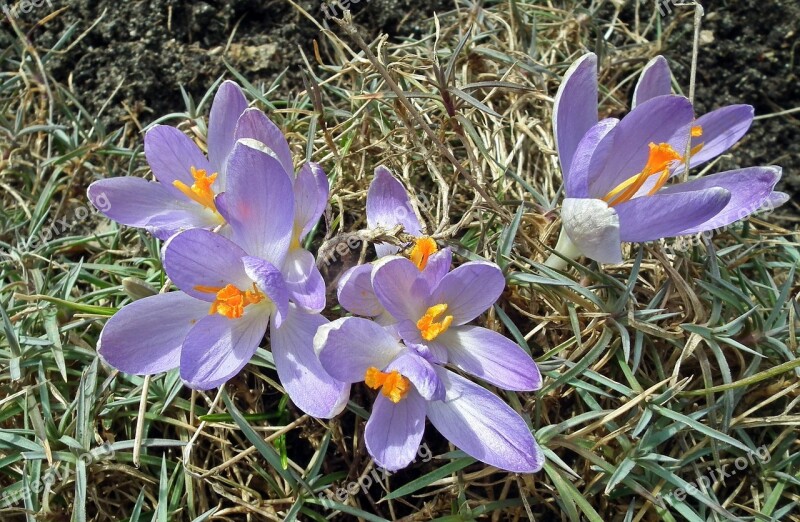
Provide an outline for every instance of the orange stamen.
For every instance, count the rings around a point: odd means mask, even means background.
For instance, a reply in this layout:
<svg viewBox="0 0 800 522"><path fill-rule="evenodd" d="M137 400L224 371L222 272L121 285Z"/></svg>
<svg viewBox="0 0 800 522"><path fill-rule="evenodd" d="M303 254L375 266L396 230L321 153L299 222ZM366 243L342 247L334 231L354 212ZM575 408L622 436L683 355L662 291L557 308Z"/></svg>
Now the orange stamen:
<svg viewBox="0 0 800 522"><path fill-rule="evenodd" d="M439 304L429 308L421 319L417 322L417 326L423 338L428 341L432 341L442 333L446 332L454 319L452 315L445 316L441 322L435 322L439 317L447 311L448 304Z"/></svg>
<svg viewBox="0 0 800 522"><path fill-rule="evenodd" d="M702 126L697 125L699 126L693 126L691 129L691 136L697 138L695 137L700 137L703 135L703 131Z"/></svg>
<svg viewBox="0 0 800 522"><path fill-rule="evenodd" d="M217 313L231 319L238 319L243 315L245 307L249 305L261 302L265 297L253 283L253 290L242 291L230 283L223 288L203 286L198 285L193 288L200 293L216 293L216 298L209 309L209 315Z"/></svg>
<svg viewBox="0 0 800 522"><path fill-rule="evenodd" d="M419 270L423 270L426 266L430 256L438 251L438 247L435 241L431 238L427 236L423 236L415 241L410 253L409 256L412 262L417 266Z"/></svg>
<svg viewBox="0 0 800 522"><path fill-rule="evenodd" d="M410 381L396 370L386 373L380 371L374 367L370 367L366 370L365 377L365 384L372 389L377 389L382 388L381 393L396 404L406 396L411 386Z"/></svg>
<svg viewBox="0 0 800 522"><path fill-rule="evenodd" d="M614 206L629 200L636 194L650 177L657 174L660 176L655 190L660 189L669 178L669 169L672 162L682 160L682 157L673 147L666 143L657 144L650 143L650 150L647 163L642 171L621 183L607 194L603 199L610 206ZM655 192L651 191L648 196Z"/></svg>
<svg viewBox="0 0 800 522"><path fill-rule="evenodd" d="M215 194L211 187L219 174L215 173L207 175L205 169L197 169L191 166L191 172L192 176L195 181L190 187L181 181L177 180L173 181L173 185L177 188L190 199L209 209L216 213L217 211L214 200Z"/></svg>

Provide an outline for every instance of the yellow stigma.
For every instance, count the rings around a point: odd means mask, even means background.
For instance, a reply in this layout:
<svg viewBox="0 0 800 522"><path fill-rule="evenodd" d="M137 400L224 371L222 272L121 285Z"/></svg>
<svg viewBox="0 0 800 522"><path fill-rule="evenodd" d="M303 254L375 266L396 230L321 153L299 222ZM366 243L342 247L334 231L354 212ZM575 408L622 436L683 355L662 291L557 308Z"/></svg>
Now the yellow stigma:
<svg viewBox="0 0 800 522"><path fill-rule="evenodd" d="M209 309L209 315L217 313L231 319L238 319L243 315L245 307L249 305L258 303L265 299L264 294L259 291L254 282L252 290L243 291L231 284L229 284L223 288L202 286L195 286L194 289L199 292L206 293L216 293L216 298Z"/></svg>
<svg viewBox="0 0 800 522"><path fill-rule="evenodd" d="M417 322L417 326L423 338L428 341L432 341L439 335L447 331L453 320L453 316L449 315L444 317L440 322L435 322L439 317L447 311L448 304L439 304L429 308L421 319Z"/></svg>
<svg viewBox="0 0 800 522"><path fill-rule="evenodd" d="M409 255L412 262L416 265L419 270L423 270L427 264L430 256L438 251L438 247L435 241L431 238L427 236L416 239Z"/></svg>
<svg viewBox="0 0 800 522"><path fill-rule="evenodd" d="M197 169L191 166L191 172L192 176L195 181L190 187L181 181L177 180L173 181L174 186L190 199L216 213L217 211L214 200L215 194L211 187L219 174L213 173L209 176L204 169Z"/></svg>
<svg viewBox="0 0 800 522"><path fill-rule="evenodd" d="M379 371L376 367L371 367L366 370L365 377L365 384L372 389L377 389L382 388L381 393L395 403L397 403L405 397L410 389L410 381L396 370L386 373Z"/></svg>
<svg viewBox="0 0 800 522"><path fill-rule="evenodd" d="M642 171L621 183L601 199L611 207L630 200L652 175L660 175L654 187L649 191L648 195L654 194L667 182L670 176L670 167L673 162L683 160L682 156L670 145L666 143L657 144L649 143L650 150L647 163Z"/></svg>

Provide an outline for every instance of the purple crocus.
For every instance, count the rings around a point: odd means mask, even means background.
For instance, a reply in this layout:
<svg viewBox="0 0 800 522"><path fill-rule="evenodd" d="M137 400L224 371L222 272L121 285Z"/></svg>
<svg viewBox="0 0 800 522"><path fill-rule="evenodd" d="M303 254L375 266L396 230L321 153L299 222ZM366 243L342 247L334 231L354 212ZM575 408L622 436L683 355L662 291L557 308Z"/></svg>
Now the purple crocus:
<svg viewBox="0 0 800 522"><path fill-rule="evenodd" d="M436 243L422 233L422 225L417 217L411 204L409 195L403 186L385 166L378 166L374 172L374 177L367 194L366 206L367 224L370 229L382 228L389 229L402 224L405 233L417 238L413 248L417 251L413 254L419 258L418 263L422 267L428 256L436 251ZM384 243L374 245L379 258L399 252L399 247Z"/></svg>
<svg viewBox="0 0 800 522"><path fill-rule="evenodd" d="M437 243L430 237L423 234L421 224L411 204L409 195L403 186L386 167L380 166L375 169L374 178L369 187L366 205L368 227L372 229L380 228L389 229L402 224L405 233L415 237L408 256L421 272L425 273L432 286L449 271L451 261L451 252L447 249L439 250ZM394 322L374 295L371 282L372 264L364 264L351 268L341 276L338 286L338 301L347 310L357 315L376 318L383 323ZM379 258L398 253L400 249L396 246L384 243L374 245Z"/></svg>
<svg viewBox="0 0 800 522"><path fill-rule="evenodd" d="M426 416L441 434L466 453L483 462L508 471L524 473L536 472L543 466L544 458L524 420L510 407L489 391L452 372L429 361L404 345L386 329L368 319L349 317L322 326L313 340L323 366L334 377L348 383L364 382L371 388L380 390L365 429L365 440L368 451L378 465L392 471L405 467L414 459L424 431Z"/></svg>
<svg viewBox="0 0 800 522"><path fill-rule="evenodd" d="M291 398L300 409L316 417L332 417L344 407L350 386L331 378L323 369L313 349L313 337L318 327L328 322L320 314L307 312L293 301L293 295L281 269L289 255L295 232L294 194L291 178L275 156L264 151L262 143L243 139L234 146L228 165L228 183L224 198L219 198L218 210L231 227L232 240L207 230L196 228L173 235L164 247L164 267L169 278L181 290L142 299L124 307L107 322L98 341L98 351L109 364L125 372L135 374L153 374L179 367L181 377L188 386L197 389L209 389L219 386L237 374L252 357L269 327L271 349L280 380Z"/></svg>
<svg viewBox="0 0 800 522"><path fill-rule="evenodd" d="M741 105L723 107L696 119L692 105L687 98L670 94L669 71L664 58L657 58L646 67L634 93L635 108L620 120L610 118L598 122L597 101L597 57L588 53L570 68L555 98L553 124L566 195L562 209L563 230L557 250L571 258L581 254L602 263L621 263L621 242L645 242L673 236L688 235L725 226L758 211L765 205L775 206L785 202L789 196L773 190L781 175L780 167L752 167L696 178L684 183L667 184L676 174L715 158L733 146L747 131L753 118L753 107Z"/></svg>
<svg viewBox="0 0 800 522"><path fill-rule="evenodd" d="M392 329L410 347L427 359L438 364L450 364L503 389L525 391L540 389L541 383L540 373L534 361L516 344L497 332L488 329L467 324L489 308L500 296L505 287L505 280L499 267L489 262L469 262L450 272L450 250L446 249L434 255L425 270L420 271L412 261L398 256L388 256L354 274L339 287L339 302L349 311L358 315L376 318L377 322Z"/></svg>
<svg viewBox="0 0 800 522"><path fill-rule="evenodd" d="M541 388L541 376L535 361L515 343L497 332L468 324L492 306L505 289L505 280L500 269L492 263L480 261L466 263L448 272L449 265L440 264L440 273L420 272L410 260L395 255L378 260L371 274L372 284L375 298L391 317L392 321L387 321L406 344L427 359L438 364L449 364L505 390L530 391Z"/></svg>
<svg viewBox="0 0 800 522"><path fill-rule="evenodd" d="M318 269L313 255L302 246L303 241L321 217L327 205L329 193L329 184L326 174L318 164L311 162L304 163L295 176L290 147L283 133L263 112L255 109L248 109L242 115L237 124L235 133L236 139L248 141L251 146L261 148L275 159L293 182L294 218L288 253L281 267L288 289L294 301L305 310L312 312L321 312L325 305L325 283ZM224 193L218 197L218 204L225 206L221 200L227 197Z"/></svg>
<svg viewBox="0 0 800 522"><path fill-rule="evenodd" d="M222 224L223 220L216 207L215 196L224 190L226 182L226 162L236 140L235 131L238 120L247 108L247 102L240 88L234 82L226 81L218 89L210 110L208 133L208 158L191 139L176 128L163 125L155 125L145 134L145 156L158 182L149 182L141 178L129 176L100 180L91 184L88 190L89 199L106 217L125 225L146 229L164 241L179 230L191 228L212 228Z"/></svg>
<svg viewBox="0 0 800 522"><path fill-rule="evenodd" d="M222 198L228 184L228 164L235 142L244 140L270 154L293 182L294 222L288 254L280 267L290 294L297 305L310 312L321 312L325 304L324 282L311 253L302 247L302 242L322 215L327 203L329 188L327 177L320 166L311 162L304 164L295 177L290 147L280 129L261 111L249 108L239 85L227 80L220 87L213 102L209 119L208 160L188 137L173 127L158 125L149 130L145 137L145 156L159 182L148 182L140 178L122 177L97 181L89 187L89 198L108 217L123 224L146 229L161 239L167 239L176 232L193 228L218 228L223 235L230 236L232 232L225 224Z"/></svg>

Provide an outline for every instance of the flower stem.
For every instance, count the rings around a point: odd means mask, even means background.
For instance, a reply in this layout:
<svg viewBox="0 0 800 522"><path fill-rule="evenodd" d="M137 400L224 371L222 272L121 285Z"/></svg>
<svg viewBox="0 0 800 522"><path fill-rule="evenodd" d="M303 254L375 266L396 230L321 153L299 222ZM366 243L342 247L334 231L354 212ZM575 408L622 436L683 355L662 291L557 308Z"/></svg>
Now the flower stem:
<svg viewBox="0 0 800 522"><path fill-rule="evenodd" d="M574 260L581 256L581 253L568 236L562 225L562 227L555 250L564 257L569 259ZM545 261L545 266L558 270L564 270L567 266L566 260L554 253Z"/></svg>

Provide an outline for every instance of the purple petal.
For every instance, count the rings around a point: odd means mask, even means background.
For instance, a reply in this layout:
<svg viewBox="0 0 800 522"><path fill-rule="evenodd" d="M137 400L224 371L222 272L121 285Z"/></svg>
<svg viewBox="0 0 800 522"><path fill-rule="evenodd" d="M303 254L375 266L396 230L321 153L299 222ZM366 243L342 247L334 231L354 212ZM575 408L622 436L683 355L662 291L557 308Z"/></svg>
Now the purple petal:
<svg viewBox="0 0 800 522"><path fill-rule="evenodd" d="M430 292L429 285L418 269L410 260L400 257L384 257L377 262L372 272L372 285L376 296L385 309L397 320L409 319L415 322L423 316L427 308L427 303Z"/></svg>
<svg viewBox="0 0 800 522"><path fill-rule="evenodd" d="M182 201L191 202L189 198L173 185L173 181L180 181L190 188L195 182L191 172L191 168L203 170L209 175L215 172L203 153L193 141L179 130L173 127L161 125L156 125L145 134L144 147L146 159L155 176L162 185L178 199ZM216 192L221 192L224 188L218 179L213 186Z"/></svg>
<svg viewBox="0 0 800 522"><path fill-rule="evenodd" d="M376 253L377 258L381 258L392 255L396 254L400 249L400 247L393 245L389 243L375 243L374 245Z"/></svg>
<svg viewBox="0 0 800 522"><path fill-rule="evenodd" d="M161 239L167 239L176 232L183 229L197 228L210 228L220 223L219 217L197 205L188 203L185 199L179 200L160 183L147 181L136 177L127 176L96 181L89 186L88 196L94 206L108 218L124 225L140 228L145 228Z"/></svg>
<svg viewBox="0 0 800 522"><path fill-rule="evenodd" d="M603 169L608 160L608 155L614 142L612 133L620 121L616 119L610 118L599 122L588 131L578 145L573 157L571 169L565 179L565 193L568 198L584 198L589 197L589 185Z"/></svg>
<svg viewBox="0 0 800 522"><path fill-rule="evenodd" d="M256 143L251 141L241 141L236 143L229 159L228 168L227 190L225 196L225 212L232 229L234 239L248 254L265 259L278 267L282 267L290 245L294 218L294 197L291 178L276 159L258 148Z"/></svg>
<svg viewBox="0 0 800 522"><path fill-rule="evenodd" d="M279 270L267 261L255 257L245 256L241 260L247 275L272 302L276 308L273 320L275 326L279 327L288 314L289 308L289 292L280 270Z"/></svg>
<svg viewBox="0 0 800 522"><path fill-rule="evenodd" d="M187 386L194 389L205 390L217 387L233 377L249 362L265 334L269 321L269 316L264 307L249 307L240 319L232 319L216 314L207 316L199 321L186 336L180 356L180 369L181 377Z"/></svg>
<svg viewBox="0 0 800 522"><path fill-rule="evenodd" d="M443 368L435 368L448 393L444 401L431 401L427 403L427 416L440 433L460 449L471 456L483 462L511 472L532 473L540 470L544 463L544 457L524 420L511 408L491 392Z"/></svg>
<svg viewBox="0 0 800 522"><path fill-rule="evenodd" d="M583 255L602 263L618 264L622 262L620 231L620 222L616 211L600 199L584 199L568 198L563 201L561 216L563 224L569 238L572 242Z"/></svg>
<svg viewBox="0 0 800 522"><path fill-rule="evenodd" d="M126 373L144 375L150 375L170 370L179 366L181 349L184 339L195 323L208 315L209 306L206 302L195 299L181 292L172 292L148 297L133 302L125 306L109 319L103 329L97 344L97 351L106 362L115 368Z"/></svg>
<svg viewBox="0 0 800 522"><path fill-rule="evenodd" d="M326 208L329 194L329 185L327 177L322 168L317 163L305 163L298 173L294 183L295 205L295 230L300 230L299 240L305 237L319 220Z"/></svg>
<svg viewBox="0 0 800 522"><path fill-rule="evenodd" d="M270 330L271 348L278 375L291 400L305 413L318 418L330 418L338 414L346 406L350 385L333 379L324 369L314 350L314 337L319 327L328 322L322 315L304 313L296 306L290 305L288 314L280 327Z"/></svg>
<svg viewBox="0 0 800 522"><path fill-rule="evenodd" d="M405 345L429 361L436 364L446 364L448 361L448 352L447 347L440 342L438 336L436 340L430 341L426 340L422 337L419 329L414 321L407 320L403 320L395 323L392 327L400 336Z"/></svg>
<svg viewBox="0 0 800 522"><path fill-rule="evenodd" d="M788 202L791 198L789 194L783 192L773 191L765 201L759 210L760 211L770 212L774 210L784 204Z"/></svg>
<svg viewBox="0 0 800 522"><path fill-rule="evenodd" d="M442 400L445 396L445 390L432 365L423 358L409 351L406 351L393 360L386 368L381 370L386 372L397 371L403 376L409 379L419 394L427 400Z"/></svg>
<svg viewBox="0 0 800 522"><path fill-rule="evenodd" d="M453 325L460 325L471 321L490 308L497 300L505 289L505 279L500 268L493 263L478 261L473 261L460 266L447 274L433 291L430 300L431 305L442 304L448 304L446 315L453 316Z"/></svg>
<svg viewBox="0 0 800 522"><path fill-rule="evenodd" d="M686 182L665 187L654 196L669 195L676 197L685 197L700 191L704 192L716 188L723 189L730 194L730 199L722 209L702 220L689 223L674 235L688 235L725 226L738 220L742 219L759 210L774 194L773 189L781 177L781 167L751 167L702 177ZM684 207L672 209L674 213L685 215L694 209ZM695 204L686 202L680 205L691 205Z"/></svg>
<svg viewBox="0 0 800 522"><path fill-rule="evenodd" d="M403 351L403 347L388 331L373 321L361 318L349 317L340 319L320 327L314 339L314 347L325 370L334 378L347 383L360 382L364 380L367 369L371 367L383 369Z"/></svg>
<svg viewBox="0 0 800 522"><path fill-rule="evenodd" d="M163 253L163 264L168 276L177 287L192 297L209 302L215 301L215 293L210 291L200 292L195 287L223 288L231 283L241 290L247 290L253 283L245 271L242 259L247 254L236 245L218 234L202 229L191 229L173 236L165 245Z"/></svg>
<svg viewBox="0 0 800 522"><path fill-rule="evenodd" d="M284 135L278 127L262 112L256 109L247 109L240 118L236 127L235 136L236 140L245 139L253 139L263 144L280 163L283 169L288 175L293 176L294 170L291 151Z"/></svg>
<svg viewBox="0 0 800 522"><path fill-rule="evenodd" d="M377 228L391 228L399 224L403 225L405 233L419 237L422 233L420 223L411 205L408 193L403 186L391 173L386 167L380 166L375 169L374 178L370 185L367 196L366 209L368 227L372 229ZM380 244L375 246L379 257L397 253L398 247L386 244Z"/></svg>
<svg viewBox="0 0 800 522"><path fill-rule="evenodd" d="M702 147L698 153L691 157L690 168L711 160L724 153L739 141L748 131L754 118L754 108L749 105L730 105L713 111L702 116L692 123L691 127L698 126L702 128L703 135L692 139L692 148L702 144Z"/></svg>
<svg viewBox="0 0 800 522"><path fill-rule="evenodd" d="M449 273L452 262L452 253L449 248L445 248L435 253L430 256L426 265L422 272L423 276L431 288L435 288L446 274Z"/></svg>
<svg viewBox="0 0 800 522"><path fill-rule="evenodd" d="M165 241L177 233L186 230L197 228L209 229L219 225L218 218L212 217L209 221L207 212L200 212L200 217L195 210L189 211L177 209L168 211L153 217L150 221L144 228L149 232L160 240Z"/></svg>
<svg viewBox="0 0 800 522"><path fill-rule="evenodd" d="M282 270L291 300L309 313L319 313L325 308L326 300L326 285L317 266L313 255L305 249L299 248L289 252Z"/></svg>
<svg viewBox="0 0 800 522"><path fill-rule="evenodd" d="M385 311L377 298L372 287L371 275L373 267L370 263L353 267L343 274L338 284L337 296L339 304L350 313L366 317L376 317Z"/></svg>
<svg viewBox="0 0 800 522"><path fill-rule="evenodd" d="M226 161L233 148L235 141L234 135L237 123L241 115L248 107L247 101L240 87L234 81L224 81L219 88L212 103L209 120L207 147L209 160L214 170L224 176Z"/></svg>
<svg viewBox="0 0 800 522"><path fill-rule="evenodd" d="M515 343L498 333L484 328L472 326L458 326L450 329L436 339L447 347L449 362L460 369L494 385L502 389L518 391L532 391L541 388L542 381L539 369L531 357Z"/></svg>
<svg viewBox="0 0 800 522"><path fill-rule="evenodd" d="M396 471L409 465L415 458L424 432L425 424L425 401L416 391L412 390L398 403L393 402L382 394L378 395L365 429L365 442L368 450L378 466L390 471Z"/></svg>
<svg viewBox="0 0 800 522"><path fill-rule="evenodd" d="M562 173L565 177L571 170L572 159L579 143L586 132L598 122L597 58L595 54L590 53L583 56L573 63L567 72L561 84L555 97L553 112L553 129L556 139L556 147L561 165Z"/></svg>
<svg viewBox="0 0 800 522"><path fill-rule="evenodd" d="M652 196L636 198L615 207L619 218L621 240L628 242L645 242L673 236L682 235L684 230L691 229L699 225L705 230L705 225L722 211L731 199L731 192L723 188L714 187L676 193L667 193L663 190Z"/></svg>
<svg viewBox="0 0 800 522"><path fill-rule="evenodd" d="M669 66L666 59L662 56L655 56L644 68L636 86L633 97L633 108L655 97L671 94L671 74Z"/></svg>
<svg viewBox="0 0 800 522"><path fill-rule="evenodd" d="M687 133L677 132L692 122L694 115L692 105L685 97L669 95L651 99L639 105L623 118L615 128L605 139L614 139L608 154L608 159L602 171L594 179L590 179L589 195L600 198L629 178L643 170L648 160L650 143L668 143L681 154L685 151L689 137Z"/></svg>

